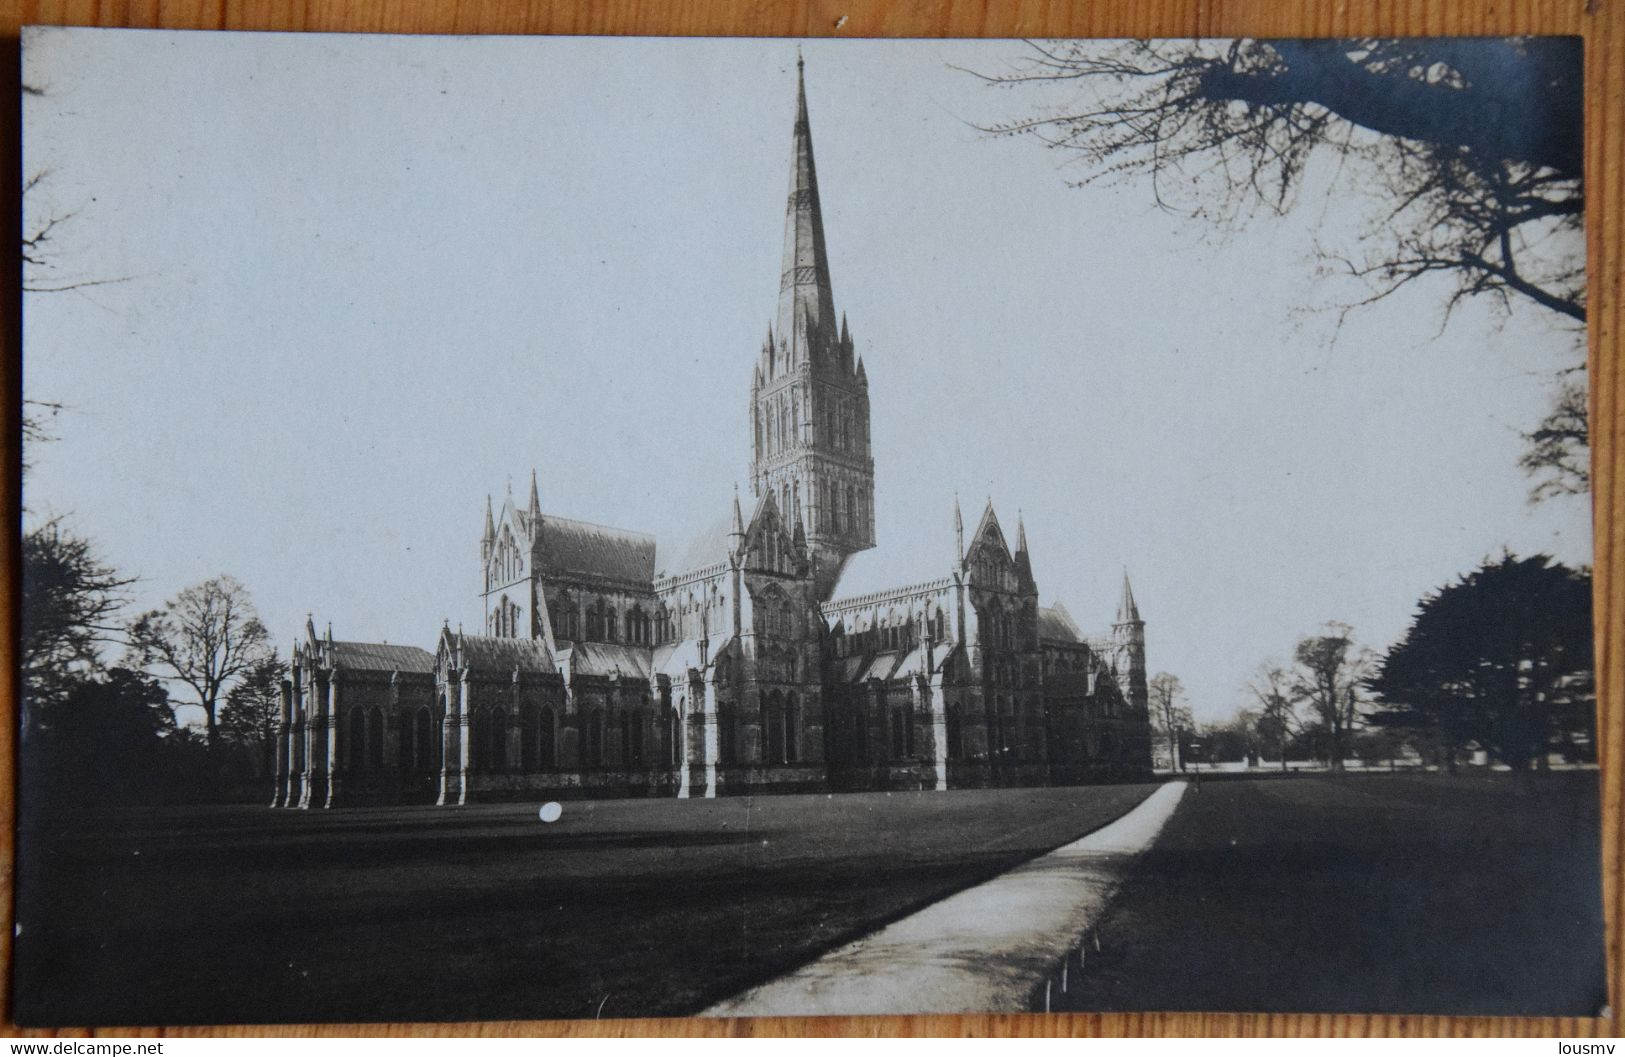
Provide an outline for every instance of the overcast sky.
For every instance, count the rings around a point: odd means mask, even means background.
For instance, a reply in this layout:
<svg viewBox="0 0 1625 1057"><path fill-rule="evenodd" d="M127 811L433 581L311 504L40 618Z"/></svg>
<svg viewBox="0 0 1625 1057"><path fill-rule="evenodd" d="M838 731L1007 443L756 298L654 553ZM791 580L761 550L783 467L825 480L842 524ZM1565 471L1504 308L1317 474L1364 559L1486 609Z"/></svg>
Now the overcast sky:
<svg viewBox="0 0 1625 1057"><path fill-rule="evenodd" d="M443 617L478 627L482 504L538 469L546 511L646 531L675 544L721 515L749 460L746 414L751 366L776 304L797 53L794 41L346 37L47 30L26 37L25 79L46 92L25 102L25 170L48 173L27 204L33 218L71 214L53 247L54 280L126 280L25 299L25 389L30 398L66 401L55 443L34 448L25 499L32 517L63 513L119 568L138 575L141 607L223 571L244 580L283 651L311 611L339 637L430 645ZM1583 358L1581 338L1524 304L1505 320L1470 302L1441 330L1444 279L1337 320L1313 274L1315 241L1339 246L1379 213L1381 200L1343 192L1228 235L1155 209L1143 182L1070 186L1087 173L1029 140L991 139L974 129L1047 98L991 89L953 66L1001 69L1017 42L806 42L808 94L837 309L846 313L870 377L880 547L950 556L955 491L971 524L990 495L1010 535L1022 510L1044 603L1062 602L1088 631L1108 627L1126 566L1148 626L1149 666L1181 676L1199 719L1231 713L1249 670L1335 618L1379 650L1403 633L1418 598L1504 548L1590 563L1589 500L1528 504L1520 438L1548 409L1551 370Z"/></svg>

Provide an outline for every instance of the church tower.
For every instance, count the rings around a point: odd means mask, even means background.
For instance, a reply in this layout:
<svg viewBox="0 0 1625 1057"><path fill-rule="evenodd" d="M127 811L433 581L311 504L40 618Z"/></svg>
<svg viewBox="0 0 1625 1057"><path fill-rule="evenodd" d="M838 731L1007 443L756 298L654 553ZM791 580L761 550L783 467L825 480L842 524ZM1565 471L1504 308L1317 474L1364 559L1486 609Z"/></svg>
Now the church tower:
<svg viewBox="0 0 1625 1057"><path fill-rule="evenodd" d="M1148 706L1148 690L1145 648L1145 626L1133 596L1129 578L1125 570L1122 594L1113 628L1113 666L1117 674L1118 683L1128 704L1143 712Z"/></svg>
<svg viewBox="0 0 1625 1057"><path fill-rule="evenodd" d="M874 546L874 483L867 377L844 318L836 320L804 85L803 62L798 58L798 90L777 321L768 329L751 384L752 461L750 479L754 497L771 489L784 516L798 518L808 540L820 600L828 600L848 556Z"/></svg>

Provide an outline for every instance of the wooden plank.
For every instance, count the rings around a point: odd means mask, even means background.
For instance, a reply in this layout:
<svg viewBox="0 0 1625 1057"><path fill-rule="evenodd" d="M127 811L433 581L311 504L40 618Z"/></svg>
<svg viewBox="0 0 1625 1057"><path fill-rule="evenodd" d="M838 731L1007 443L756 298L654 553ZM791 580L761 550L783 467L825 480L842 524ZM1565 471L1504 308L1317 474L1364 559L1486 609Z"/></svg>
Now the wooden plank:
<svg viewBox="0 0 1625 1057"><path fill-rule="evenodd" d="M1625 2L1610 0L1386 0L1370 3L1246 0L1219 5L1203 0L1100 0L1096 2L948 0L928 4L869 0L671 0L659 6L623 0L539 0L523 5L488 0L25 0L0 12L5 74L16 85L19 25L28 24L339 32L720 35L845 37L1514 35L1526 33L1581 34L1586 40L1588 234L1599 727L1605 828L1603 846L1612 1011L1625 1004L1619 972L1625 887L1620 884L1625 670L1625 583L1619 565L1623 499L1620 487L1622 269L1625 259ZM1618 1012L1609 1019L1457 1018L1453 1017L1173 1014L1020 1016L992 1015L867 1018L779 1018L745 1021L649 1020L142 1030L170 1036L293 1034L311 1035L820 1036L980 1035L1077 1036L1121 1035L1556 1036L1619 1035ZM15 437L20 323L18 262L10 256L5 271L7 437ZM0 782L0 954L9 968L14 789ZM19 192L17 107L1 108L0 131L7 152L4 185L14 203ZM5 722L0 724L0 760L14 760L15 705L8 688ZM11 671L14 607L6 607L0 666ZM15 468L1 510L15 527L18 496ZM5 235L18 245L16 209L6 211ZM100 1035L131 1034L104 1028Z"/></svg>

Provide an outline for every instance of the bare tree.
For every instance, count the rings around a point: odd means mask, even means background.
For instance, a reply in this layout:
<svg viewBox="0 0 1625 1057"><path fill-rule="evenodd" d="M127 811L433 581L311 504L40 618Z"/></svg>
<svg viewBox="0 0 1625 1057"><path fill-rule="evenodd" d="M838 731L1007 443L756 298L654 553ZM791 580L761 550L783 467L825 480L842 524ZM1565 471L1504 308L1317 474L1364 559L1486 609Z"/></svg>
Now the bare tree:
<svg viewBox="0 0 1625 1057"><path fill-rule="evenodd" d="M1334 622L1327 625L1323 633L1301 639L1294 652L1295 669L1291 673L1291 688L1297 700L1307 705L1327 736L1328 766L1334 770L1342 768L1350 734L1358 720L1359 688L1371 674L1373 663L1370 653L1357 646L1348 625Z"/></svg>
<svg viewBox="0 0 1625 1057"><path fill-rule="evenodd" d="M1520 466L1539 479L1531 498L1539 499L1555 495L1576 495L1590 493L1587 404L1587 394L1585 385L1569 381L1562 386L1552 410L1537 429L1525 436L1530 445L1520 460Z"/></svg>
<svg viewBox="0 0 1625 1057"><path fill-rule="evenodd" d="M1521 300L1579 325L1585 320L1581 45L1578 38L1470 39L1348 39L1344 40L1033 42L1009 73L976 75L1001 87L1057 82L1078 89L1074 97L1045 111L985 127L992 134L1035 137L1051 147L1077 154L1092 170L1080 183L1111 177L1146 178L1157 205L1229 229L1259 209L1282 214L1296 206L1301 188L1380 187L1391 204L1368 219L1356 252L1324 250L1326 272L1354 277L1367 291L1342 310L1377 301L1423 277L1440 276L1454 282L1443 304L1445 319L1467 297L1488 297L1503 310ZM1564 393L1552 418L1530 436L1531 452L1521 465L1542 478L1533 497L1585 489L1586 436L1584 403ZM1338 177L1329 183L1305 177L1317 154L1335 159Z"/></svg>
<svg viewBox="0 0 1625 1057"><path fill-rule="evenodd" d="M1275 745L1280 754L1282 771L1287 770L1287 750L1290 743L1301 731L1291 679L1284 667L1272 662L1265 662L1256 669L1246 685L1246 691L1259 703L1254 725L1262 745Z"/></svg>
<svg viewBox="0 0 1625 1057"><path fill-rule="evenodd" d="M121 641L122 628L116 617L128 600L126 589L133 583L101 559L90 542L68 530L57 517L24 533L21 546L20 683L24 713L23 730L28 730L30 709L64 700L70 688L101 670L103 647Z"/></svg>
<svg viewBox="0 0 1625 1057"><path fill-rule="evenodd" d="M1168 745L1170 765L1177 769L1181 769L1178 739L1180 731L1192 729L1194 722L1188 706L1184 704L1184 689L1180 680L1172 674L1164 672L1155 674L1148 682L1148 696L1153 730L1155 734L1166 739Z"/></svg>
<svg viewBox="0 0 1625 1057"><path fill-rule="evenodd" d="M268 636L242 583L229 576L220 576L185 589L159 609L141 615L129 627L129 651L139 664L160 677L180 681L196 694L195 704L205 711L208 742L213 746L217 733L217 709L226 687L261 663L268 651Z"/></svg>

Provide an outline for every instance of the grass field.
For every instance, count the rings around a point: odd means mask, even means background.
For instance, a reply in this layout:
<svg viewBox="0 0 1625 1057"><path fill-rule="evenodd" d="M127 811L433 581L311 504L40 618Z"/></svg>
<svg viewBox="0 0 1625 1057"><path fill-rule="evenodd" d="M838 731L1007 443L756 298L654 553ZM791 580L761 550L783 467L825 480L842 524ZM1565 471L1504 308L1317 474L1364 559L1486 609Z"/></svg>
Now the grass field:
<svg viewBox="0 0 1625 1057"><path fill-rule="evenodd" d="M1059 1009L1290 1011L1558 1015L1594 1015L1605 996L1598 787L1596 772L1546 774L1527 784L1507 774L1319 776L1205 782L1187 793L1177 814L1143 858L1101 924L1102 951L1054 1002Z"/></svg>
<svg viewBox="0 0 1625 1057"><path fill-rule="evenodd" d="M562 821L544 826L531 806L368 809L300 813L254 808L165 809L66 819L21 831L15 1014L21 1024L84 1024L611 1017L691 1013L874 927L1078 837L1127 811L1155 786L567 803Z"/></svg>

